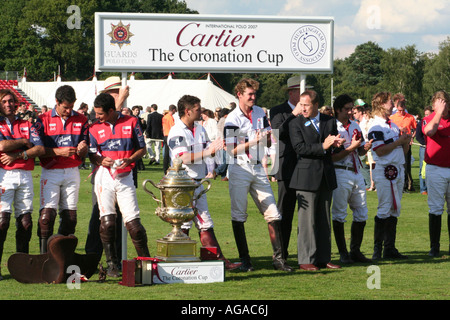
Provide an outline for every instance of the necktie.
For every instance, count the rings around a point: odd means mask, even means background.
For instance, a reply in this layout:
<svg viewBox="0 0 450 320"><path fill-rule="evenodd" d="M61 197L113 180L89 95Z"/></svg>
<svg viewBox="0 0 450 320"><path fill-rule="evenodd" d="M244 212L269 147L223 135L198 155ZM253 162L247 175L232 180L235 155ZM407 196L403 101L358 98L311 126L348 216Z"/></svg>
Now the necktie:
<svg viewBox="0 0 450 320"><path fill-rule="evenodd" d="M313 125L317 132L319 132L319 129L317 124L317 120L316 118L312 118L311 121Z"/></svg>

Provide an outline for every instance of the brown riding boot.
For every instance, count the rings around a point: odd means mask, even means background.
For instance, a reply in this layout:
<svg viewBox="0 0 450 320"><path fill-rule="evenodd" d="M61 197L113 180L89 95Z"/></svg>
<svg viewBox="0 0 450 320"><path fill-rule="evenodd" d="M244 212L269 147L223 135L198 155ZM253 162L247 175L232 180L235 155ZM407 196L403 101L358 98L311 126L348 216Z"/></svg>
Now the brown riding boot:
<svg viewBox="0 0 450 320"><path fill-rule="evenodd" d="M216 238L213 227L209 229L204 231L200 231L199 234L200 238L200 242L201 242L203 247L216 247L217 249L217 260L221 260L225 262L225 266L226 270L233 270L238 268L242 266L242 263L233 263L224 257L219 244Z"/></svg>
<svg viewBox="0 0 450 320"><path fill-rule="evenodd" d="M285 249L284 251L283 244L281 234L281 224L280 219L276 221L272 221L268 223L269 234L273 250L273 266L275 270L279 270L283 271L290 272L294 271L287 263L286 259L284 255Z"/></svg>
<svg viewBox="0 0 450 320"><path fill-rule="evenodd" d="M120 276L119 269L119 261L117 256L117 252L115 243L116 225L116 215L110 214L111 215L102 216L100 220L101 221L100 228L100 236L102 243L106 259L107 267L107 276L114 277L116 278Z"/></svg>
<svg viewBox="0 0 450 320"><path fill-rule="evenodd" d="M133 220L126 223L126 228L130 234L131 238L136 250L139 257L150 257L148 246L148 242L147 235L146 231L144 227L141 223L139 218Z"/></svg>

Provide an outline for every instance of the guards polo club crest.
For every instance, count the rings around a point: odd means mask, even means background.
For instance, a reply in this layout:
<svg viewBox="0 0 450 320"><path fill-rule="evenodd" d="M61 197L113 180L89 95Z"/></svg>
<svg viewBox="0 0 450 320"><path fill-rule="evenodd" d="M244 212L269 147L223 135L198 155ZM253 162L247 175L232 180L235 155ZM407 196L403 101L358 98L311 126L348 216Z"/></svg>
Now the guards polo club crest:
<svg viewBox="0 0 450 320"><path fill-rule="evenodd" d="M392 165L387 165L389 166L385 167L385 176L388 180L392 181L393 180L398 176L398 171L396 167Z"/></svg>
<svg viewBox="0 0 450 320"><path fill-rule="evenodd" d="M396 194L394 190L394 187L392 181L396 179L398 175L398 170L395 166L391 165L386 166L384 172L386 179L388 179L390 181L392 197L393 197L393 207L396 212L398 208L396 197Z"/></svg>
<svg viewBox="0 0 450 320"><path fill-rule="evenodd" d="M130 38L135 35L134 34L130 32L130 24L126 25L126 26L120 21L117 25L111 24L111 31L107 35L111 37L111 39L110 43L114 45L116 44L119 46L120 50L124 44L128 44L127 45L131 43Z"/></svg>

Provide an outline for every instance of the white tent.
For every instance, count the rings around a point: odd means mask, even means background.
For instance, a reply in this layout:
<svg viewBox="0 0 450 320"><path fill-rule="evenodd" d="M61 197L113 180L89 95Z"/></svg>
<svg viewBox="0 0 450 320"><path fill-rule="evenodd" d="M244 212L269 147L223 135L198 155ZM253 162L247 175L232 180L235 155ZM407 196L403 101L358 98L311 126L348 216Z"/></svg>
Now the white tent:
<svg viewBox="0 0 450 320"><path fill-rule="evenodd" d="M207 79L199 80L173 79L170 75L167 79L157 80L135 80L133 76L126 82L130 89L130 94L127 100L127 106L130 108L135 105L140 105L144 109L152 104L157 104L160 114L163 110L167 110L170 104L177 105L179 98L186 94L192 95L200 98L202 107L215 111L216 107L226 107L232 102L239 103L235 97L212 83L208 74ZM103 88L103 81L99 81L95 78L91 81L71 81L63 82L58 76L58 80L53 82L19 82L19 87L39 106L46 105L50 108L53 108L55 104L55 93L58 87L62 85L71 85L75 90L77 98L74 109L77 110L79 106L82 102L87 103L91 109L96 96Z"/></svg>

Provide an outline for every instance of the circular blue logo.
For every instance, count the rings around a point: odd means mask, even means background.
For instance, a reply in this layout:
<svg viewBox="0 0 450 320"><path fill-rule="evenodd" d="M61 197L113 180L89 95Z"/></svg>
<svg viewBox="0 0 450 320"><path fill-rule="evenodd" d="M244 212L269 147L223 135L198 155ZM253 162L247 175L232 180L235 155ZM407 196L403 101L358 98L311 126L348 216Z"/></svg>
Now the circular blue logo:
<svg viewBox="0 0 450 320"><path fill-rule="evenodd" d="M326 38L324 34L317 26L311 25L305 25L296 30L291 39L291 51L295 58L300 62L306 64L312 64L316 63L322 59L325 54L327 49L327 45Z"/></svg>

